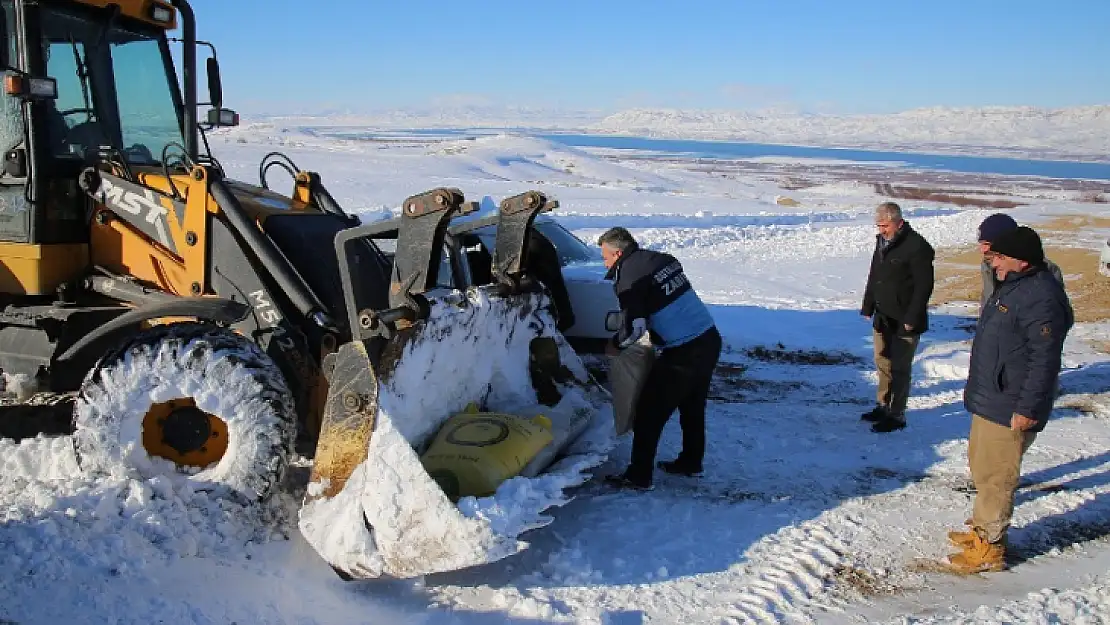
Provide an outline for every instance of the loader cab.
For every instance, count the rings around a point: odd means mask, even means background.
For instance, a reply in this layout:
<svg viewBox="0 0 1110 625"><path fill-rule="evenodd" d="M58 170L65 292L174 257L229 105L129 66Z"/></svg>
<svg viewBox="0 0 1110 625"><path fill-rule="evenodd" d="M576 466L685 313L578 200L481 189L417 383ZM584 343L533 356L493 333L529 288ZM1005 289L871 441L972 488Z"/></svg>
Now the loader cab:
<svg viewBox="0 0 1110 625"><path fill-rule="evenodd" d="M175 26L176 13L168 3L157 0L94 0L46 1L0 0L0 27L4 36L2 67L5 88L0 93L0 148L4 157L0 175L0 257L8 271L0 276L0 293L44 294L82 273L88 265L88 198L77 183L82 170L98 161L109 159L134 172L147 168L161 171L165 162L181 158L185 143L184 106L165 32ZM52 95L19 92L11 86L36 82L53 84Z"/></svg>
<svg viewBox="0 0 1110 625"><path fill-rule="evenodd" d="M207 125L198 124L196 58L197 42L192 10L186 0L0 0L0 31L5 39L0 47L0 156L0 294L46 295L63 283L79 276L90 266L90 202L77 181L84 168L107 161L128 176L184 174L186 162L201 162L197 139L202 128L238 124L238 114L222 108L218 67L214 57L208 59L209 112ZM183 65L179 82L169 42L182 41ZM181 20L183 39L167 38ZM27 85L50 85L48 96Z"/></svg>
<svg viewBox="0 0 1110 625"><path fill-rule="evenodd" d="M0 227L0 239L38 243L83 242L87 232L83 224L84 198L76 183L80 170L106 153L132 167L160 165L174 146L184 144L181 115L182 103L163 26L86 2L26 2L3 0L8 56L5 64L13 70L37 77L50 77L56 86L56 97L12 102L14 96L5 92L5 129L14 132L4 138L7 158L25 163L22 172L5 170L9 192L18 180L29 184L30 211L23 220L6 220Z"/></svg>

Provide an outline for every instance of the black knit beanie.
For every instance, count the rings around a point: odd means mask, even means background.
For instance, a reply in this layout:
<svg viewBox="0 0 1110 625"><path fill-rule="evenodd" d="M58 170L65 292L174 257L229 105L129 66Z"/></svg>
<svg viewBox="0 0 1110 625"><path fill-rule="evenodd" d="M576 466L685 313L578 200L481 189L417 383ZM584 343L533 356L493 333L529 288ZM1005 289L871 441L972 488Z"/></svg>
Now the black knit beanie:
<svg viewBox="0 0 1110 625"><path fill-rule="evenodd" d="M1041 240L1038 234L1032 229L1026 226L1020 226L1001 235L991 244L990 251L1026 262L1034 265L1044 264L1044 255Z"/></svg>

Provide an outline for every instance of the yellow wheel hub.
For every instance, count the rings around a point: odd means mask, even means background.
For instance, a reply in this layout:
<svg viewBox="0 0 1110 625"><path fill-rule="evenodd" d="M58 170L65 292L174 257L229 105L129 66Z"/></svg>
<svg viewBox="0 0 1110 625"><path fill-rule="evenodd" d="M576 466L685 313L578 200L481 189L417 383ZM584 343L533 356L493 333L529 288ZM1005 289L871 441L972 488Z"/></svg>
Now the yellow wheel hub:
<svg viewBox="0 0 1110 625"><path fill-rule="evenodd" d="M199 467L203 468L219 461L227 451L229 441L226 423L221 419L199 409L191 398L181 398L152 405L144 418L142 439L143 447L149 455L163 458L181 466Z"/></svg>

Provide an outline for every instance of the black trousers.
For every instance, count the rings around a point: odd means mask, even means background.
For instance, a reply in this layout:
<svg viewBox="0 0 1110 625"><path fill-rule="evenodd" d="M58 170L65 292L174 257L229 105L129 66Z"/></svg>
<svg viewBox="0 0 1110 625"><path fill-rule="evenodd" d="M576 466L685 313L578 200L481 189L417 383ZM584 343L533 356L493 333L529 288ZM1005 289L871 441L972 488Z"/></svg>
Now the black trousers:
<svg viewBox="0 0 1110 625"><path fill-rule="evenodd" d="M664 427L675 410L679 411L682 434L682 451L679 457L684 465L698 467L702 465L705 448L705 411L711 379L720 355L722 340L717 328L713 327L695 339L677 347L663 350L655 362L638 402L633 430L633 445L631 461L628 471L630 476L647 479L653 474L657 448Z"/></svg>

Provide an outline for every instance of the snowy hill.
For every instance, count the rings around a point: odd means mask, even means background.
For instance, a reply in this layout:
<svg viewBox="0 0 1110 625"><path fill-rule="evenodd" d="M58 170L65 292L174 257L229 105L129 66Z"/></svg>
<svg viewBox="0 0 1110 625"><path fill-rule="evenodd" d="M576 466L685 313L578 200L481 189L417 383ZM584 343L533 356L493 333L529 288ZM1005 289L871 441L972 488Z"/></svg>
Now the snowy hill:
<svg viewBox="0 0 1110 625"><path fill-rule="evenodd" d="M244 115L245 120L294 126L334 127L342 126L384 130L421 129L517 129L603 133L662 138L725 140L766 143L983 154L1036 158L1068 158L1086 160L1110 160L1110 105L1049 109L1032 107L924 108L889 114L851 115L810 114L781 110L747 111L728 110L630 109L609 114L596 110L565 110L528 107L461 105L371 112L335 111L330 112Z"/></svg>
<svg viewBox="0 0 1110 625"><path fill-rule="evenodd" d="M386 129L440 128L517 128L550 129L583 128L604 119L605 112L591 110L560 110L532 107L507 106L457 105L437 107L418 107L362 113L353 111L305 112L282 114L257 114L250 117L293 124L325 126L365 126Z"/></svg>
<svg viewBox="0 0 1110 625"><path fill-rule="evenodd" d="M885 115L835 115L776 113L767 114L724 111L687 111L668 109L633 109L610 115L590 128L595 131L672 138L725 139L770 143L798 143L823 146L892 148L902 146L918 146L936 149L949 148L990 147L992 152L1063 154L1102 159L1110 158L1110 104L1062 109L1043 109L1032 107L926 108Z"/></svg>

